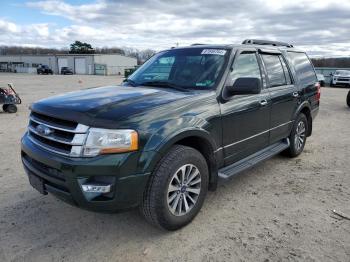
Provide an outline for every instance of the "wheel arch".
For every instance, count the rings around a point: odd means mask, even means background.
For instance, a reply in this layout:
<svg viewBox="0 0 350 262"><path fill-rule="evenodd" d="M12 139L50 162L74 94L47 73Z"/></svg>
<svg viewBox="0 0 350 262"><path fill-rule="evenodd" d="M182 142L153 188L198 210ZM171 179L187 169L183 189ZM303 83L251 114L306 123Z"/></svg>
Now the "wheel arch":
<svg viewBox="0 0 350 262"><path fill-rule="evenodd" d="M208 166L209 176L209 190L215 190L217 186L217 178L218 180L217 172L218 168L216 159L214 151L218 148L215 142L212 138L208 131L201 129L188 129L177 133L163 141L157 148L156 151L157 152L156 157L154 157L149 165L148 170L151 172L153 172L159 162L170 149L173 146L177 144L186 146L191 147L197 150L202 154L206 161Z"/></svg>
<svg viewBox="0 0 350 262"><path fill-rule="evenodd" d="M312 132L313 122L311 111L311 107L308 101L305 101L300 105L296 111L296 112L293 118L295 120L301 112L302 113L306 116L308 123L307 137L311 136Z"/></svg>

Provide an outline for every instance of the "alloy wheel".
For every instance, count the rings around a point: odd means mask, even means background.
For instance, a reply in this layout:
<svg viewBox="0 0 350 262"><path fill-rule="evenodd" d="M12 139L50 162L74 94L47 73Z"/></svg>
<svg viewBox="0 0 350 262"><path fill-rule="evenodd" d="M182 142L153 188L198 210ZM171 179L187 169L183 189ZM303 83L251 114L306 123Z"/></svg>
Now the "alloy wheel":
<svg viewBox="0 0 350 262"><path fill-rule="evenodd" d="M167 192L167 201L169 210L173 215L178 216L182 216L188 214L197 202L201 189L201 175L198 169L195 165L191 164L185 164L178 169L173 175L170 180Z"/></svg>
<svg viewBox="0 0 350 262"><path fill-rule="evenodd" d="M297 126L296 132L294 140L294 143L295 147L298 151L301 150L305 142L306 133L306 129L305 124L303 121L300 121Z"/></svg>

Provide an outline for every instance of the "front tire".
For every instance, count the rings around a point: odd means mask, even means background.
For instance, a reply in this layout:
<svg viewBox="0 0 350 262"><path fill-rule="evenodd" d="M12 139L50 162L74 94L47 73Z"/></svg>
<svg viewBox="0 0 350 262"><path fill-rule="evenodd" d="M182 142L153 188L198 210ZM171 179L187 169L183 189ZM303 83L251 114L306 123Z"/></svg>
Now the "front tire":
<svg viewBox="0 0 350 262"><path fill-rule="evenodd" d="M290 143L290 147L285 151L289 157L295 157L301 154L305 146L307 136L308 132L308 122L306 117L304 113L300 113L293 125L291 133L289 137Z"/></svg>
<svg viewBox="0 0 350 262"><path fill-rule="evenodd" d="M209 176L208 167L205 159L199 151L190 147L179 145L175 145L170 150L162 159L151 176L143 197L143 201L140 207L141 212L148 222L158 227L168 230L176 230L190 223L198 213L202 206L207 192Z"/></svg>
<svg viewBox="0 0 350 262"><path fill-rule="evenodd" d="M350 106L350 92L349 90L347 97L347 104L349 108Z"/></svg>

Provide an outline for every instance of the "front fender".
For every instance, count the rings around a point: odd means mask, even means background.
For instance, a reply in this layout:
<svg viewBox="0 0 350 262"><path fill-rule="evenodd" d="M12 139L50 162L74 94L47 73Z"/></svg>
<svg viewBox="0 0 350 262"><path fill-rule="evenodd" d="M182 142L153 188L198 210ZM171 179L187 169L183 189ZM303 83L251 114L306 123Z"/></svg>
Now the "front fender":
<svg viewBox="0 0 350 262"><path fill-rule="evenodd" d="M151 135L144 147L143 151L147 151L154 150L161 153L168 149L167 144L173 144L177 141L190 136L198 136L202 138L207 139L213 148L214 151L217 147L218 142L213 138L215 137L212 133L216 131L209 122L201 118L185 116L177 119L172 119L163 124L156 132Z"/></svg>
<svg viewBox="0 0 350 262"><path fill-rule="evenodd" d="M190 137L197 137L202 139L206 141L211 148L213 152L218 148L217 144L211 131L211 125L206 121L200 118L190 117L183 117L178 119L173 119L167 122L162 126L150 137L145 145L142 153L140 158L140 162L144 163L144 172L152 172L159 161L169 150L172 146L182 139ZM149 156L149 152L153 152L153 156L152 159L145 159Z"/></svg>

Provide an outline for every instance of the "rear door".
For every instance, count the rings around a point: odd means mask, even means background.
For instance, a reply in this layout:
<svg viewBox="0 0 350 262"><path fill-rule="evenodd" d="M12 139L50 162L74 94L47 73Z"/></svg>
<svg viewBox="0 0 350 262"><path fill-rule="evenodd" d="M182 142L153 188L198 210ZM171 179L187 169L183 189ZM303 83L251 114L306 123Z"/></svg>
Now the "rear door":
<svg viewBox="0 0 350 262"><path fill-rule="evenodd" d="M260 56L263 62L267 79L267 84L271 99L270 135L270 145L284 138L288 137L292 125L293 115L298 105L299 98L299 94L293 80L288 66L285 59L279 51L273 50L272 51L260 50Z"/></svg>

